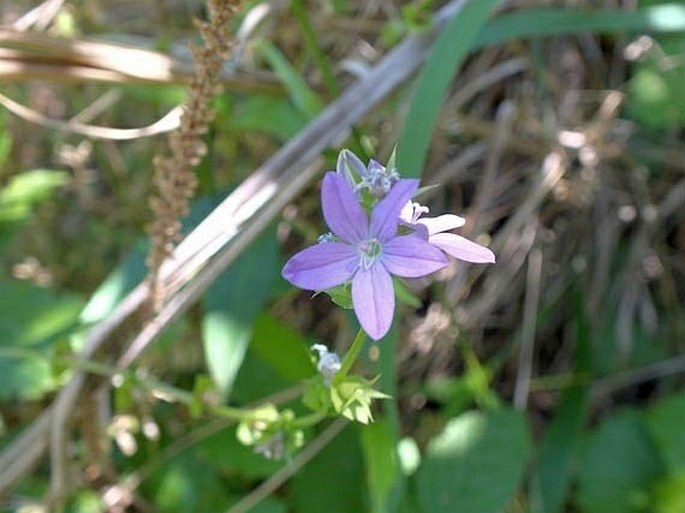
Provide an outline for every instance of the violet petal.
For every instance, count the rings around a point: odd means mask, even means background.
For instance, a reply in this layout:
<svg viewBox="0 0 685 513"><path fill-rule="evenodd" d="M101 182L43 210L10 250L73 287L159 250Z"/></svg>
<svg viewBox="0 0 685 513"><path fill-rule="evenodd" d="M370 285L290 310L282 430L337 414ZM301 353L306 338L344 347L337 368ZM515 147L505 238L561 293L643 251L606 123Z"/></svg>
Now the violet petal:
<svg viewBox="0 0 685 513"><path fill-rule="evenodd" d="M322 290L343 284L351 278L358 266L358 252L354 246L338 242L328 242L311 246L297 253L287 261L282 271L283 277L297 287L309 290Z"/></svg>
<svg viewBox="0 0 685 513"><path fill-rule="evenodd" d="M333 233L345 241L352 243L360 242L366 238L368 226L368 218L360 205L352 188L345 178L333 172L327 172L324 178L322 188L322 204L323 214L327 224Z"/></svg>
<svg viewBox="0 0 685 513"><path fill-rule="evenodd" d="M388 193L374 208L371 215L370 233L383 242L393 237L397 232L400 213L412 196L418 187L419 181L415 179L402 179L393 186Z"/></svg>
<svg viewBox="0 0 685 513"><path fill-rule="evenodd" d="M455 258L472 263L495 263L495 254L486 247L476 243L456 234L448 233L439 233L430 236L429 242Z"/></svg>
<svg viewBox="0 0 685 513"><path fill-rule="evenodd" d="M395 299L391 276L379 261L367 269L359 269L352 280L351 294L356 315L363 329L372 339L377 340L383 337L388 331L392 322L395 303Z"/></svg>
<svg viewBox="0 0 685 513"><path fill-rule="evenodd" d="M390 273L403 277L413 278L428 275L446 266L448 262L442 252L430 243L414 235L397 236L386 242L383 247L382 261Z"/></svg>

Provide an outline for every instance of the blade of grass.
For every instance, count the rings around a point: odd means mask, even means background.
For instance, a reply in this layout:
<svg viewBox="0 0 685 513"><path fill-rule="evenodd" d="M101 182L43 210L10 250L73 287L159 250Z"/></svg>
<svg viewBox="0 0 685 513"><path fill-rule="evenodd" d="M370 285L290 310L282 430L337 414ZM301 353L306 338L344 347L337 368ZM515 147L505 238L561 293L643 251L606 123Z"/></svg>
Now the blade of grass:
<svg viewBox="0 0 685 513"><path fill-rule="evenodd" d="M459 65L472 48L473 41L498 0L478 0L468 2L463 8L448 24L439 36L419 78L418 84L409 108L409 112L400 139L397 150L397 165L404 176L417 177L421 175L421 170L429 145L430 137L446 92Z"/></svg>
<svg viewBox="0 0 685 513"><path fill-rule="evenodd" d="M520 38L530 38L556 35L585 33L650 32L664 33L685 31L685 4L671 3L639 9L635 11L601 10L595 11L547 8L522 11L500 16L487 23L475 39L472 50L476 50Z"/></svg>
<svg viewBox="0 0 685 513"><path fill-rule="evenodd" d="M565 390L553 419L541 440L538 458L538 465L533 477L531 495L537 499L533 512L557 513L562 511L574 478L574 464L579 452L590 405L589 383L576 383ZM575 370L578 375L589 375L591 368L590 330L586 313L583 308L583 297L580 291L574 290L573 297L575 316L576 339Z"/></svg>
<svg viewBox="0 0 685 513"><path fill-rule="evenodd" d="M323 108L323 102L319 97L308 85L279 49L270 43L266 42L262 42L259 46L260 51L269 64L288 91L291 99L297 108L309 119L313 119Z"/></svg>
<svg viewBox="0 0 685 513"><path fill-rule="evenodd" d="M322 50L311 22L306 11L302 0L291 0L291 9L295 17L302 32L303 39L308 49L312 55L315 63L321 74L329 94L332 98L340 95L340 88L335 78L334 72Z"/></svg>

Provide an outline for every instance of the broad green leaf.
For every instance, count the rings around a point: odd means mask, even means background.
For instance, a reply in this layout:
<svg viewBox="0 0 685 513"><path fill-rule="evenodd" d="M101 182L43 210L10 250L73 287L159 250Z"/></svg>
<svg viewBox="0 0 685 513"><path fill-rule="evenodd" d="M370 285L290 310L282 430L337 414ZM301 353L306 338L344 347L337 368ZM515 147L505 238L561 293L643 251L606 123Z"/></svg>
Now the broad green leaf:
<svg viewBox="0 0 685 513"><path fill-rule="evenodd" d="M284 325L276 319L266 314L260 314L257 319L252 336L251 347L254 352L262 360L274 368L283 379L294 381L305 379L312 376L316 371L307 342L295 331Z"/></svg>
<svg viewBox="0 0 685 513"><path fill-rule="evenodd" d="M508 409L499 409L488 412L471 411L450 420L443 432L429 443L424 459L416 474L418 500L422 513L495 513L503 511L515 492L523 475L530 449L530 441L524 414Z"/></svg>
<svg viewBox="0 0 685 513"><path fill-rule="evenodd" d="M184 513L192 511L204 512L217 511L223 511L230 499L226 489L213 470L191 454L184 454L162 468L158 480L158 485L154 493L154 500L155 508L162 513Z"/></svg>
<svg viewBox="0 0 685 513"><path fill-rule="evenodd" d="M418 80L418 84L410 104L409 110L397 148L397 167L404 177L420 177L422 168L439 111L449 86L461 62L471 49L473 41L485 22L497 0L468 1L461 10L448 24L438 37Z"/></svg>
<svg viewBox="0 0 685 513"><path fill-rule="evenodd" d="M24 172L13 177L7 185L0 190L0 224L21 222L29 216L34 206L50 197L56 189L68 183L69 177L66 172L50 170L34 170Z"/></svg>
<svg viewBox="0 0 685 513"><path fill-rule="evenodd" d="M278 244L273 230L269 230L253 243L214 283L207 293L204 304L204 314L202 322L203 343L207 365L211 376L224 397L228 396L244 357L258 313L269 295L273 284L278 275L279 264L278 255Z"/></svg>
<svg viewBox="0 0 685 513"><path fill-rule="evenodd" d="M114 269L91 296L80 317L81 322L89 324L98 322L110 315L119 303L147 274L147 268L145 264L146 244L141 241L118 267Z"/></svg>
<svg viewBox="0 0 685 513"><path fill-rule="evenodd" d="M264 397L274 394L287 388L293 385L292 380L287 380L281 377L281 373L273 366L265 361L254 351L252 347L248 347L246 355L240 368L231 393L231 400L236 404L247 404L262 401Z"/></svg>
<svg viewBox="0 0 685 513"><path fill-rule="evenodd" d="M255 452L253 448L241 444L237 439L235 426L225 429L205 439L198 444L197 451L198 457L218 473L231 474L246 479L265 479L283 467L286 462L270 460Z"/></svg>
<svg viewBox="0 0 685 513"><path fill-rule="evenodd" d="M65 295L58 295L27 282L9 280L0 282L0 363L0 399L18 398L23 399L36 399L56 385L50 361L51 348L54 342L61 337L65 337L71 329L75 327L82 302L73 296Z"/></svg>
<svg viewBox="0 0 685 513"><path fill-rule="evenodd" d="M679 474L685 475L685 438L684 434L685 422L685 393L681 392L661 400L646 412L646 420L647 426L658 451L667 468L668 472L674 475Z"/></svg>
<svg viewBox="0 0 685 513"><path fill-rule="evenodd" d="M206 362L211 376L222 396L227 397L230 392L239 369L242 364L251 334L251 327L248 320L241 318L234 313L213 310L205 313L202 322L202 333Z"/></svg>
<svg viewBox="0 0 685 513"><path fill-rule="evenodd" d="M577 503L583 513L627 513L645 511L645 506L648 501L648 490L662 470L662 465L652 441L639 414L635 411L625 410L606 419L592 434L585 448L585 455L580 467L577 497Z"/></svg>
<svg viewBox="0 0 685 513"><path fill-rule="evenodd" d="M367 511L367 498L364 493L364 469L357 433L353 426L348 426L327 446L292 478L290 490L292 494L293 504L292 511L299 513L346 513Z"/></svg>

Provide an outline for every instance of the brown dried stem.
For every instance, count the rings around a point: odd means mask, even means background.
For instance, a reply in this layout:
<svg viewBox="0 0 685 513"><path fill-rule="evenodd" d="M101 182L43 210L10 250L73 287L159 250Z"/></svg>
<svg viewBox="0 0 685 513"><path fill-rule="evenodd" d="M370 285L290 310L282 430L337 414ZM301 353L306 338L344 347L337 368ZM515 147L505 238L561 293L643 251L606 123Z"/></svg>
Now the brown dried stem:
<svg viewBox="0 0 685 513"><path fill-rule="evenodd" d="M161 263L170 256L176 243L181 239L179 219L187 214L189 201L194 195L197 185L197 180L193 170L201 161L207 150L202 138L215 115L209 105L214 96L221 91L220 74L223 63L228 56L234 42L229 33L228 24L241 1L208 0L209 21L196 21L205 46L192 48L196 64L195 75L189 86L187 103L184 107L179 128L169 135L170 156L157 155L154 160L154 184L157 194L151 198L150 205L154 218L148 229L152 242L147 261L149 272L148 282L150 287L153 311L159 310L164 295L159 278Z"/></svg>

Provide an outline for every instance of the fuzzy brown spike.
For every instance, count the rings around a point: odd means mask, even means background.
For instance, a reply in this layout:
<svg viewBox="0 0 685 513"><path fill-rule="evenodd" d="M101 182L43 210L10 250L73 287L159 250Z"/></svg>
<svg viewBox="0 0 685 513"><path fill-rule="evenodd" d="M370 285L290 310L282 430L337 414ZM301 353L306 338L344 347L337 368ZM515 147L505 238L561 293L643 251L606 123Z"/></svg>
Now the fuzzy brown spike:
<svg viewBox="0 0 685 513"><path fill-rule="evenodd" d="M153 182L155 192L149 203L154 217L147 230L151 238L151 246L146 262L149 269L148 279L152 310L157 311L163 303L164 293L159 274L161 265L170 255L181 236L179 219L187 214L189 209L189 200L193 197L197 187L197 179L193 170L207 153L207 147L201 138L208 130L209 123L213 120L214 114L210 107L211 99L222 91L219 75L223 64L235 43L229 31L229 23L240 5L242 0L208 0L208 21L197 20L196 24L204 42L203 46L192 48L195 61L195 74L188 88L188 98L184 107L179 128L169 135L170 156L157 155L153 162L154 169Z"/></svg>

